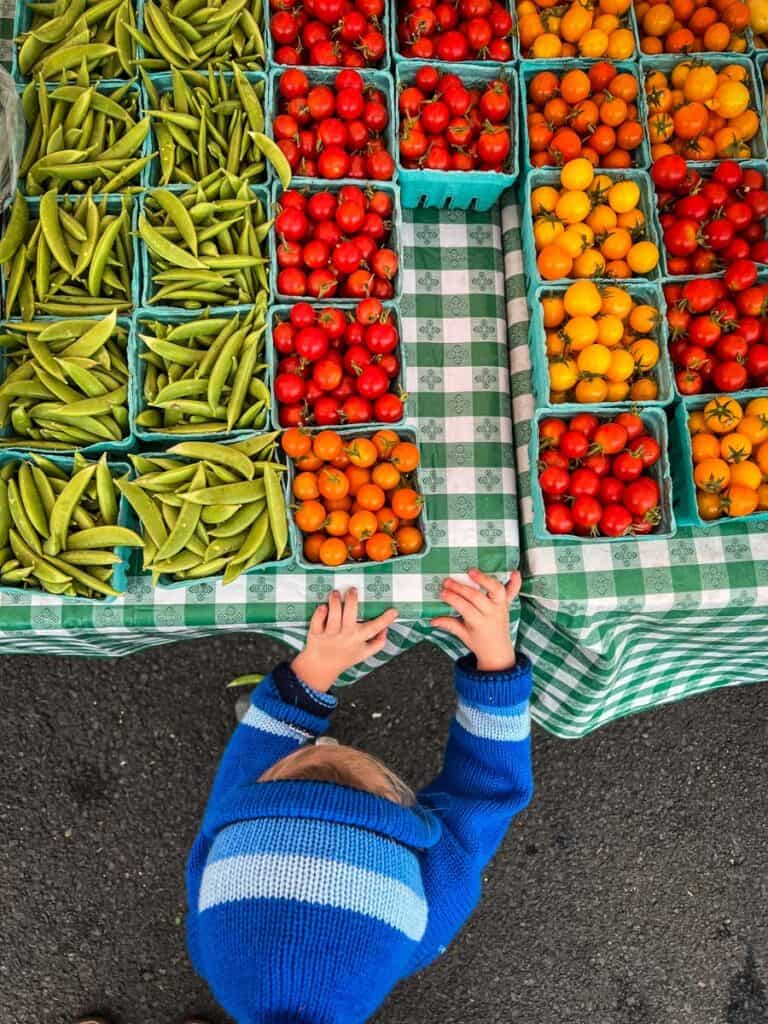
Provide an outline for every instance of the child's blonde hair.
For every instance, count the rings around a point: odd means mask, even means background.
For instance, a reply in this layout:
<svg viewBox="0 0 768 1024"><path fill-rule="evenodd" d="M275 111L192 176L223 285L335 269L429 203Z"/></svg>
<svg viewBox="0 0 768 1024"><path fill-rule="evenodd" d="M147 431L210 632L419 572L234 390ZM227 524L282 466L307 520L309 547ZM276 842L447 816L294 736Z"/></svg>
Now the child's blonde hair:
<svg viewBox="0 0 768 1024"><path fill-rule="evenodd" d="M416 798L409 786L377 758L349 746L323 743L305 746L277 762L260 777L260 782L279 781L321 781L369 792L403 806L412 806L416 804Z"/></svg>

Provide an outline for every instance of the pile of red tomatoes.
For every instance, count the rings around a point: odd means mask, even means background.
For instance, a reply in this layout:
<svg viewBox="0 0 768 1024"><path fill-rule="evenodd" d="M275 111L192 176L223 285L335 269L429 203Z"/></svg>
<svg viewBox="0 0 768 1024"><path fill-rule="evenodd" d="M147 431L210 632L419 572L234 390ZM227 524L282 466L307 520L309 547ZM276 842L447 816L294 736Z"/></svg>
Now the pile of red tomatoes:
<svg viewBox="0 0 768 1024"><path fill-rule="evenodd" d="M382 66L386 56L387 45L382 26L385 5L383 0L270 0L270 13L269 28L274 44L275 61L281 65L340 66L354 68Z"/></svg>
<svg viewBox="0 0 768 1024"><path fill-rule="evenodd" d="M398 0L397 36L400 51L404 56L415 59L454 62L473 60L511 61L513 55L511 39L514 21L506 5L498 0Z"/></svg>

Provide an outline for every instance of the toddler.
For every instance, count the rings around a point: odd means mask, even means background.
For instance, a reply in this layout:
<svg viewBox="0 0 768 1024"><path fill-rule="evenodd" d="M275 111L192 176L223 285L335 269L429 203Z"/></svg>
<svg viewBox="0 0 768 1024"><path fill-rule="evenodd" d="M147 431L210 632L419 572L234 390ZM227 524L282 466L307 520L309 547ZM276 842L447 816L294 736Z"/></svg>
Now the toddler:
<svg viewBox="0 0 768 1024"><path fill-rule="evenodd" d="M342 599L336 591L312 616L306 647L290 664L280 664L254 692L250 706L225 751L187 868L189 950L193 963L225 1010L241 1024L360 1024L370 1018L397 982L427 966L447 948L479 901L482 873L514 817L529 802L532 792L529 706L531 671L528 661L514 652L509 629L509 604L517 595L521 579L516 572L506 586L477 570L469 571L475 587L447 578L441 597L458 615L435 618L431 624L458 637L472 653L456 663L457 704L441 774L416 796L396 774L374 758L325 737L337 700L328 692L342 671L382 650L397 614L394 608L370 622L358 622L355 590Z"/></svg>

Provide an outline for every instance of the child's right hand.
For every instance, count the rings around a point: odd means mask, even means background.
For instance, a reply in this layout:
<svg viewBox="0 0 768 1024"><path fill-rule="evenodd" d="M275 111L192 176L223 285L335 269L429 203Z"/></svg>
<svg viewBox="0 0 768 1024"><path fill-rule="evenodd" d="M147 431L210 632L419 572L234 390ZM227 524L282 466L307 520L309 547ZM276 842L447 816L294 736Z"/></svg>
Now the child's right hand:
<svg viewBox="0 0 768 1024"><path fill-rule="evenodd" d="M316 609L311 620L305 649L292 661L293 672L311 688L320 692L328 692L342 672L380 652L386 644L387 630L398 617L397 609L390 609L369 622L358 622L357 615L358 607L357 590L351 587L344 598L335 589L331 594L327 605L323 604Z"/></svg>
<svg viewBox="0 0 768 1024"><path fill-rule="evenodd" d="M432 625L457 637L475 654L479 671L498 672L513 668L516 662L514 647L510 634L509 615L509 605L518 595L521 584L520 572L513 571L506 585L477 569L472 569L467 573L478 587L472 587L458 582L450 577L445 580L440 598L455 610L459 617L447 616L438 617L431 620Z"/></svg>

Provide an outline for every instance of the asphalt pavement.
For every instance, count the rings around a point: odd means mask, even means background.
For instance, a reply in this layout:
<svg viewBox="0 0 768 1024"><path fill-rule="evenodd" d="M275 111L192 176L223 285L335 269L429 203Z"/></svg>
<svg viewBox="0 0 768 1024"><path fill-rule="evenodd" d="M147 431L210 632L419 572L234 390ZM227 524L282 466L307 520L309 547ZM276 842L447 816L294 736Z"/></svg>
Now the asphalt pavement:
<svg viewBox="0 0 768 1024"><path fill-rule="evenodd" d="M622 720L580 741L561 741L535 729L536 797L517 821L487 874L484 903L439 964L397 989L374 1020L380 1024L768 1024L768 799L766 793L768 687L754 686L718 692ZM0 657L0 1021L4 1024L70 1024L80 1013L100 1011L117 1024L174 1024L192 1010L218 1024L225 1022L187 962L183 939L183 867L217 761L233 725L234 694L224 684L238 673L267 670L283 649L255 635L180 643L118 661L21 657ZM384 758L416 786L436 772L453 703L450 661L424 644L344 693L335 734Z"/></svg>

